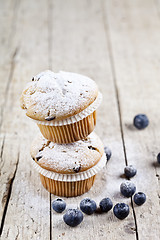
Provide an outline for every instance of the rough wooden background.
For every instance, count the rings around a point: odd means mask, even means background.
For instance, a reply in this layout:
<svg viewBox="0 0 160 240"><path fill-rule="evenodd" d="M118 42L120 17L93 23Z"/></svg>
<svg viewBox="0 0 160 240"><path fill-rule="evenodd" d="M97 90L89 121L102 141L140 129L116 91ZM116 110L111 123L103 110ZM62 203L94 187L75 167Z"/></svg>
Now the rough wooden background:
<svg viewBox="0 0 160 240"><path fill-rule="evenodd" d="M28 0L0 0L0 120L0 205L1 239L17 240L26 239L46 240L51 239L75 239L79 240L84 239L137 240L160 239L160 187L159 183L160 177L160 168L156 163L156 156L160 149L160 15L160 0L103 0L99 1L93 0L40 0L36 1ZM82 224L75 228L71 228L64 224L62 218L63 214L57 214L51 210L51 201L56 197L51 195L41 186L39 177L30 164L29 148L32 140L38 129L34 123L25 116L19 105L19 97L26 83L36 74L47 69L55 71L62 70L76 72L89 76L95 80L104 96L103 103L99 109L96 131L106 145L111 148L113 155L106 167L98 176L94 186L88 193L76 198L65 199L67 203L67 208L79 206L80 200L87 196L96 200L97 204L104 197L110 197L115 205L118 202L127 202L130 207L130 214L125 220L121 221L115 218L111 210L108 214L95 214L91 216L85 216ZM147 202L141 207L135 206L130 199L123 198L119 192L119 186L123 180L122 175L125 164L133 164L137 167L138 173L132 181L136 183L137 191L144 191L147 196ZM138 132L132 125L133 117L138 113L147 113L151 123L147 129Z"/></svg>

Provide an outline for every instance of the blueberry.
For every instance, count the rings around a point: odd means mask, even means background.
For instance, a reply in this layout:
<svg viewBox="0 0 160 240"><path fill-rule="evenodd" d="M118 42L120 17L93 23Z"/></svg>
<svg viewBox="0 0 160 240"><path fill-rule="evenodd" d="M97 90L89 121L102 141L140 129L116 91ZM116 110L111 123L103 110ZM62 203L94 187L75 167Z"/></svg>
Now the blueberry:
<svg viewBox="0 0 160 240"><path fill-rule="evenodd" d="M144 114L139 114L135 116L134 119L133 123L135 127L139 129L143 129L147 127L149 125L149 121L147 116Z"/></svg>
<svg viewBox="0 0 160 240"><path fill-rule="evenodd" d="M66 204L64 200L60 198L58 198L52 202L52 206L53 210L54 210L58 213L62 213L65 209L66 208Z"/></svg>
<svg viewBox="0 0 160 240"><path fill-rule="evenodd" d="M95 201L88 198L83 199L80 203L80 207L81 211L89 215L93 214L96 210L97 206L96 207L96 202Z"/></svg>
<svg viewBox="0 0 160 240"><path fill-rule="evenodd" d="M158 153L157 157L157 161L160 165L160 153Z"/></svg>
<svg viewBox="0 0 160 240"><path fill-rule="evenodd" d="M110 149L106 146L104 147L104 151L106 155L107 161L109 161L111 157L112 153Z"/></svg>
<svg viewBox="0 0 160 240"><path fill-rule="evenodd" d="M128 167L127 165L124 169L124 172L126 177L131 178L135 176L137 172L136 168L134 166L130 165Z"/></svg>
<svg viewBox="0 0 160 240"><path fill-rule="evenodd" d="M105 198L101 200L99 205L102 212L107 212L112 209L113 205L113 204L110 198Z"/></svg>
<svg viewBox="0 0 160 240"><path fill-rule="evenodd" d="M123 182L120 186L120 190L123 196L127 197L131 197L135 192L136 191L136 187L135 184L130 181L127 181Z"/></svg>
<svg viewBox="0 0 160 240"><path fill-rule="evenodd" d="M72 227L74 227L80 224L83 220L83 215L81 211L77 209L68 209L68 211L64 214L63 219L66 224Z"/></svg>
<svg viewBox="0 0 160 240"><path fill-rule="evenodd" d="M129 214L129 206L127 204L123 203L118 203L114 206L113 210L114 214L117 218L122 220L126 218Z"/></svg>
<svg viewBox="0 0 160 240"><path fill-rule="evenodd" d="M145 203L146 199L146 195L142 192L139 192L135 194L134 197L134 202L139 206Z"/></svg>

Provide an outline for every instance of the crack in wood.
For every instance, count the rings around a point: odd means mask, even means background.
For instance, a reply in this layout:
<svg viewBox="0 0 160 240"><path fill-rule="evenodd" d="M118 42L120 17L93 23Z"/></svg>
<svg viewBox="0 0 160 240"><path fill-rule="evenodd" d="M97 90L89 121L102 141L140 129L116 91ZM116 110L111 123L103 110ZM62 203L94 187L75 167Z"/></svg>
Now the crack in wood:
<svg viewBox="0 0 160 240"><path fill-rule="evenodd" d="M15 240L17 240L19 235L19 228L17 226L17 230L18 232L15 238Z"/></svg>
<svg viewBox="0 0 160 240"><path fill-rule="evenodd" d="M0 177L1 175L1 169L2 169L4 164L3 159L3 154L5 141L5 135L3 138L1 149L0 157L0 161L2 164L0 167Z"/></svg>
<svg viewBox="0 0 160 240"><path fill-rule="evenodd" d="M9 178L8 185L9 183L8 192L6 196L6 201L4 209L2 218L0 226L0 236L2 235L3 227L5 222L5 218L6 216L9 203L10 198L11 196L13 183L16 176L17 171L19 162L20 154L18 150L18 153L16 165L14 173L12 178L10 180Z"/></svg>
<svg viewBox="0 0 160 240"><path fill-rule="evenodd" d="M123 128L122 120L121 109L119 93L117 84L117 80L115 67L112 46L110 36L110 30L107 16L107 12L105 15L104 9L106 8L104 8L102 0L101 1L102 16L103 20L104 28L106 35L107 44L109 56L111 68L113 79L114 86L116 98L117 103L117 107L119 118L120 129L122 141L124 156L126 167L128 164L126 149L125 142ZM136 239L139 240L139 237L137 223L136 215L133 204L132 197L131 199L131 203L133 214L133 215L135 226Z"/></svg>
<svg viewBox="0 0 160 240"><path fill-rule="evenodd" d="M5 137L4 135L1 148L0 158L2 159L3 151L4 149Z"/></svg>

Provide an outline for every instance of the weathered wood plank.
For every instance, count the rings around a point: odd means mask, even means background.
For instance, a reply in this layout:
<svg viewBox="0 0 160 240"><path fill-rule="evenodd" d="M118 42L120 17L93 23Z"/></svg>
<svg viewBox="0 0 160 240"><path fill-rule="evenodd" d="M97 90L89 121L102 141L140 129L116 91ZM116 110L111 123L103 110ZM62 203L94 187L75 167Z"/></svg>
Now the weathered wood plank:
<svg viewBox="0 0 160 240"><path fill-rule="evenodd" d="M48 31L47 27L48 21L48 6L46 2L42 0L38 1L38 4L30 0L28 1L23 0L20 4L19 9L19 13L17 17L17 33L13 36L13 40L19 49L15 58L15 65L9 88L5 105L1 130L2 136L5 136L4 153L1 179L1 187L0 191L2 196L0 200L3 204L2 209L8 204L2 235L2 239L49 239L50 235L50 194L44 190L40 183L39 176L35 173L30 164L30 157L29 152L30 144L35 135L39 131L35 124L25 116L24 112L20 109L19 100L21 92L24 86L34 74L48 68ZM12 183L10 190L9 197L5 188ZM18 162L17 153L19 156L19 165ZM9 203L5 201L9 198ZM6 195L6 199L2 197Z"/></svg>
<svg viewBox="0 0 160 240"><path fill-rule="evenodd" d="M159 79L160 71L159 66L160 50L159 43L160 35L159 31L160 27L160 22L154 2L149 0L143 1L103 1L104 5L104 10L106 17L106 22L108 22L110 40L115 72L116 81L119 94L124 136L128 163L136 166L138 170L138 174L133 180L137 186L137 190L145 192L147 196L147 203L141 207L134 207L136 215L136 219L138 227L138 231L139 239L160 239L159 220L160 211L159 208L159 187L157 178L159 170L158 166L155 164L156 160L156 155L159 150L159 146L160 128L159 124L160 120L160 114L159 105L160 101L159 90ZM139 113L146 113L150 120L150 126L141 132L133 128L132 124L134 116Z"/></svg>
<svg viewBox="0 0 160 240"><path fill-rule="evenodd" d="M16 33L17 16L18 12L17 0L13 0L13 1L8 0L6 1L2 0L0 4L1 5L0 10L0 20L1 24L0 33L0 50L1 54L0 61L0 80L1 78L0 85L0 97L1 95L0 102L0 127L2 123L2 122L4 107L8 92L8 91L12 76L14 67L14 60L16 52L16 46L14 41L13 40Z"/></svg>
<svg viewBox="0 0 160 240"><path fill-rule="evenodd" d="M113 152L113 156L106 168L97 178L94 187L87 193L79 197L69 199L65 198L67 204L67 208L78 207L80 202L83 198L88 197L95 199L98 205L103 196L104 197L110 196L115 204L120 201L130 203L130 199L125 199L120 196L119 191L119 187L122 180L120 176L123 172L125 164L119 121L116 97L109 57L105 29L104 29L101 5L99 1L74 1L69 0L65 1L59 1L53 2L52 34L53 38L52 53L52 69L55 71L59 71L59 69L78 72L89 76L95 80L103 94L103 102L98 112L98 118L96 131L103 140L105 145L109 145ZM52 211L52 239L93 239L93 235L95 239L135 239L135 224L131 209L129 217L124 221L117 220L113 215L112 211L107 214L95 214L91 216L84 216L84 220L81 225L74 229L71 229L64 224L62 214L57 214ZM51 200L55 199L54 195Z"/></svg>
<svg viewBox="0 0 160 240"><path fill-rule="evenodd" d="M39 177L33 170L30 163L30 157L29 153L30 139L25 139L25 144L21 144L20 148L19 157L19 162L15 178L13 182L11 195L4 224L2 235L2 239L49 239L50 233L50 207L49 200L50 200L49 196L43 188L40 183ZM11 151L5 151L7 158L11 153ZM7 175L7 169L6 172Z"/></svg>
<svg viewBox="0 0 160 240"><path fill-rule="evenodd" d="M15 46L12 40L15 33L15 29L16 23L15 15L17 14L18 10L16 6L16 1L11 1L1 1L0 14L0 20L1 24L0 33L0 50L1 54L0 61L0 97L1 95L0 102L0 129L1 127L2 121L4 113L4 109L6 101L12 74L13 68L13 54ZM10 182L14 175L17 159L16 153L17 149L17 145L15 142L15 152L13 151L13 147L11 141L5 135L1 133L0 137L2 141L1 149L0 162L0 175L1 179L0 192L0 222L1 222L6 203L9 190ZM13 156L10 162L6 156L5 151L7 151L8 146ZM9 172L7 171L11 163L12 167ZM11 146L8 145L10 141ZM12 23L14 18L14 24Z"/></svg>
<svg viewBox="0 0 160 240"><path fill-rule="evenodd" d="M119 119L112 70L110 65L109 50L107 44L107 39L102 17L102 9L98 1L59 1L49 2L49 20L47 16L47 6L45 1L39 1L38 5L32 1L23 1L20 7L20 13L17 17L18 21L16 37L14 34L10 48L14 68L7 93L6 104L4 110L0 143L3 148L1 157L2 171L1 201L3 211L8 197L8 189L12 187L11 194L4 225L2 239L49 239L50 226L49 217L49 195L40 184L38 176L32 169L29 163L29 149L30 141L37 132L34 124L26 118L19 107L19 96L25 84L32 75L47 68L49 63L54 71L63 70L79 72L88 75L96 80L104 96L103 104L100 108L96 131L103 140L105 145L109 145L113 152L113 156L106 168L98 177L92 190L81 197L66 199L68 208L78 206L82 198L90 197L99 202L102 197L108 196L112 198L114 203L121 201L129 203L129 199L122 198L119 193L119 186L122 180L120 176L123 172L125 162L119 124ZM158 91L159 85L158 81L159 71L158 66L159 52L157 48L159 36L159 21L153 3L148 0L142 3L137 1L104 2L105 9L104 14L108 16L111 42L117 83L119 94L126 150L128 162L136 165L138 169L138 174L135 179L138 189L147 193L148 201L144 206L135 208L140 239L156 238L160 236L158 227L159 205L158 200L159 188L156 176L160 175L159 168L154 163L158 147L159 114L158 109L159 98ZM63 223L62 214L52 214L52 239L66 239L70 238L79 239L93 239L93 235L97 239L129 239L135 239L135 226L132 211L126 221L119 221L113 217L112 212L101 215L85 216L83 223L78 227L72 230ZM142 111L149 115L151 123L150 127L144 131L139 132L133 129L130 125L135 114ZM0 79L4 79L7 67L1 74ZM9 39L9 32L5 30L5 39ZM4 94L7 85L2 83ZM40 15L38 9L44 9ZM150 78L154 83L154 89L151 83ZM4 4L10 4L8 0ZM9 21L9 15L5 20ZM6 61L8 65L10 57ZM9 7L13 9L12 3ZM148 99L151 94L152 98Z"/></svg>

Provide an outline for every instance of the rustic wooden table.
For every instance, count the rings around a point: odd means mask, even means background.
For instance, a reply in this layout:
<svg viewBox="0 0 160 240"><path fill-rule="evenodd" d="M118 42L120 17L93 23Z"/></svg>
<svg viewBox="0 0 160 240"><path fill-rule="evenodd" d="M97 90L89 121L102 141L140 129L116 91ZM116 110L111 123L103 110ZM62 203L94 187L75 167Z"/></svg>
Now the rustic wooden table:
<svg viewBox="0 0 160 240"><path fill-rule="evenodd" d="M156 162L156 156L160 149L160 29L160 0L104 0L100 1L88 0L40 0L36 1L28 0L0 0L0 9L0 121L0 203L1 239L30 239L44 240L49 239L98 239L129 240L138 239L145 240L149 239L156 240L160 239L160 208L159 204L160 192L159 182L160 178L160 167ZM79 197L65 199L67 203L67 208L79 206L80 200L86 197L93 198L98 203L104 197L110 197L115 205L118 202L124 202L130 205L130 214L125 220L121 221L115 218L112 211L106 214L95 214L91 216L85 216L82 224L75 228L71 228L65 225L62 218L63 214L57 214L51 210L51 202L55 197L47 192L40 183L39 177L30 164L30 156L29 152L30 144L38 129L34 123L25 116L19 105L19 97L25 85L36 73L47 69L55 71L62 70L76 72L89 76L97 82L104 98L98 113L97 132L105 144L111 148L113 154L105 169L97 177L94 187L87 193ZM147 196L147 201L141 208L134 205L131 199L123 198L119 192L119 187L124 178L122 178L123 170L126 164L134 164L139 172L132 181L137 185L137 191L144 191ZM141 131L135 129L132 124L133 118L137 113L146 113L151 121L149 127Z"/></svg>

